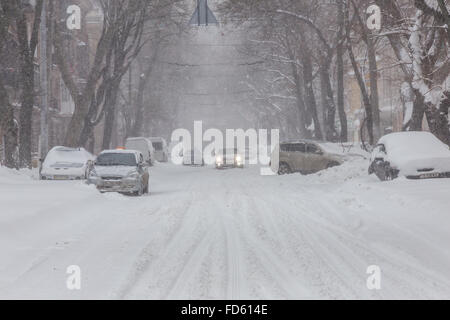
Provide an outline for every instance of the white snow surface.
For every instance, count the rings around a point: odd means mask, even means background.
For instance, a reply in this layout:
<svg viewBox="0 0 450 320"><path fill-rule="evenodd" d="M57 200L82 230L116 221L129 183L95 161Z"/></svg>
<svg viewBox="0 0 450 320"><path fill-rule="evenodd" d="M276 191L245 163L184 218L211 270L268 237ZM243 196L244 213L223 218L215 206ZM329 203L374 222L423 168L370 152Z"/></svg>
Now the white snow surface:
<svg viewBox="0 0 450 320"><path fill-rule="evenodd" d="M36 181L29 171L16 172L0 167L0 298L15 299L247 299L450 299L450 214L449 179L423 180L419 181L402 179L384 183L367 174L368 159L357 159L314 175L261 176L257 166L242 169L216 170L211 167L186 167L160 163L151 169L150 196L130 197L114 194L101 194L93 187L78 181ZM81 269L81 290L66 289L67 266L78 265ZM369 265L379 265L381 272L381 290L368 290L366 272Z"/></svg>

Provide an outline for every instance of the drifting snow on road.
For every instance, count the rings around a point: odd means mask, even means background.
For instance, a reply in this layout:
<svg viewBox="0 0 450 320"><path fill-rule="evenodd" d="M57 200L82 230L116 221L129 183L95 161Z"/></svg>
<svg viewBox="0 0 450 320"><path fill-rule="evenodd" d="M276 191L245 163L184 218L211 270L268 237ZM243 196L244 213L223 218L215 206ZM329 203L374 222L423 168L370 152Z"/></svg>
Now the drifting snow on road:
<svg viewBox="0 0 450 320"><path fill-rule="evenodd" d="M0 169L0 298L87 299L319 299L450 298L450 214L449 179L414 181L402 179L381 184L374 176L367 176L367 160L355 160L314 175L260 176L258 167L219 171L209 167L197 168L160 164L150 170L150 195L139 198L112 194L99 194L95 188L76 181L54 182L33 180L27 174ZM67 290L67 266L78 265L81 271L81 290ZM381 290L368 290L366 269L373 264L381 268Z"/></svg>

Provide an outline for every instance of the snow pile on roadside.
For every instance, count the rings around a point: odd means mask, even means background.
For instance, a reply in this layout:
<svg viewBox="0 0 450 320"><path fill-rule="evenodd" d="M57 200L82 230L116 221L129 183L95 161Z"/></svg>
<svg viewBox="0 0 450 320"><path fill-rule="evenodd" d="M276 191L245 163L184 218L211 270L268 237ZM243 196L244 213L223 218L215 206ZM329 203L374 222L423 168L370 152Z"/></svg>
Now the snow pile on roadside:
<svg viewBox="0 0 450 320"><path fill-rule="evenodd" d="M324 142L319 145L327 152L332 154L336 154L351 157L369 158L370 157L369 153L362 149L360 145L351 143L338 143Z"/></svg>
<svg viewBox="0 0 450 320"><path fill-rule="evenodd" d="M366 179L369 177L368 172L369 161L367 159L359 158L354 158L344 162L342 165L317 172L318 173L307 175L301 175L300 173L287 176L284 176L288 179L298 180L302 183L319 184L335 184L340 182L344 182L359 179Z"/></svg>
<svg viewBox="0 0 450 320"><path fill-rule="evenodd" d="M2 166L0 166L0 184L7 183L12 183L19 182L28 181L31 179L35 179L37 173L33 170L25 169L18 170L12 169Z"/></svg>

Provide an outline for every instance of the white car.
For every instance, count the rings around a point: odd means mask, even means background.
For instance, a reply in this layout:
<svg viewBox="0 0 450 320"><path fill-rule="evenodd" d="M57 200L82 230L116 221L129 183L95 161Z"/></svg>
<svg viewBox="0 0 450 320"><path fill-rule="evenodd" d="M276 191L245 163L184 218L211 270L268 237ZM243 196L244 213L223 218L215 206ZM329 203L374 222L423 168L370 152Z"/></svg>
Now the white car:
<svg viewBox="0 0 450 320"><path fill-rule="evenodd" d="M40 180L77 180L86 179L93 165L95 158L94 156L83 148L71 148L60 146L58 146L51 149L48 153L41 167L40 174Z"/></svg>
<svg viewBox="0 0 450 320"><path fill-rule="evenodd" d="M141 152L144 158L144 160L147 164L151 166L154 164L155 160L155 151L152 143L148 138L142 137L137 137L133 138L129 138L127 139L125 144L125 148L129 150L135 150Z"/></svg>
<svg viewBox="0 0 450 320"><path fill-rule="evenodd" d="M148 165L145 161L141 152L133 150L105 150L97 157L94 168L90 172L88 180L88 184L92 184L96 185L97 189L102 192L116 192L128 194L142 195L149 192L149 178Z"/></svg>
<svg viewBox="0 0 450 320"><path fill-rule="evenodd" d="M231 148L233 149L224 149L219 151L216 155L215 163L216 169L222 169L228 167L239 168L243 168L244 166L244 162L245 160L241 152L240 152L235 148Z"/></svg>
<svg viewBox="0 0 450 320"><path fill-rule="evenodd" d="M153 147L155 151L155 159L160 162L168 162L169 158L169 156L168 147L165 139L161 137L150 137L149 139L152 143Z"/></svg>
<svg viewBox="0 0 450 320"><path fill-rule="evenodd" d="M404 176L411 179L439 178L450 177L450 148L429 132L399 132L386 135L380 139L372 154L369 170L369 174L375 173L381 181L392 180L400 176Z"/></svg>

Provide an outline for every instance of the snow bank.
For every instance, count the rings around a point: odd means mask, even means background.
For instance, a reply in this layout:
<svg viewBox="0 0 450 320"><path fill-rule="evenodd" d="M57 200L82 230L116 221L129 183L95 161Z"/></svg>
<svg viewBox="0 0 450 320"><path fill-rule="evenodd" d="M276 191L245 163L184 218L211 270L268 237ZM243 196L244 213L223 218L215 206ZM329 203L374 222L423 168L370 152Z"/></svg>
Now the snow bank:
<svg viewBox="0 0 450 320"><path fill-rule="evenodd" d="M28 180L32 179L36 179L37 175L37 170L22 169L20 170L10 169L6 167L2 166L0 166L0 184L13 183L30 181Z"/></svg>
<svg viewBox="0 0 450 320"><path fill-rule="evenodd" d="M344 156L348 156L352 157L353 156L360 157L368 159L370 155L358 145L357 144L345 143L338 143L322 142L324 143L319 143L322 148L327 152L332 154L336 154Z"/></svg>

